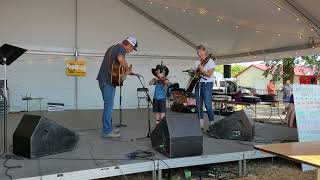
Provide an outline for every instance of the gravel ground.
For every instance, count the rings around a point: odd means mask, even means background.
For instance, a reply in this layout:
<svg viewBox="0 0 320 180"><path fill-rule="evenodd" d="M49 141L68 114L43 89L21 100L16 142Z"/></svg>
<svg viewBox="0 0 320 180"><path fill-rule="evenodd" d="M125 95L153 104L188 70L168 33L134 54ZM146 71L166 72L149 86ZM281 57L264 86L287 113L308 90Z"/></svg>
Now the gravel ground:
<svg viewBox="0 0 320 180"><path fill-rule="evenodd" d="M164 179L179 180L185 180L184 174L184 170L188 170L192 172L193 176L192 176L191 180L200 180L199 175L203 175L202 180L226 179L245 180L295 180L312 180L316 178L316 171L301 172L301 164L279 158L265 158L267 159L250 160L247 164L248 172L246 176L242 177L236 177L237 175L238 166L237 162L233 162L217 164L184 168L175 169L170 171L164 171ZM124 179L133 180L148 180L152 179L151 173L140 173L138 174L130 175L111 178L104 178L107 180L126 180ZM212 177L205 177L204 174L208 170L212 170L218 174L221 176L216 178ZM171 178L169 178L169 173L173 174Z"/></svg>

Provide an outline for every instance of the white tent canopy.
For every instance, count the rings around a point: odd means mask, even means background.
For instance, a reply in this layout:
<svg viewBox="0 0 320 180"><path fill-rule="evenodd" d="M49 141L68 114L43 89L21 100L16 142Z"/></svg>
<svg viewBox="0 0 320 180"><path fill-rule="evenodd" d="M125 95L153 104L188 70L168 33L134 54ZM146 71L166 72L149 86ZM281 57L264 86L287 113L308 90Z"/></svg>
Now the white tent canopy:
<svg viewBox="0 0 320 180"><path fill-rule="evenodd" d="M125 38L130 35L136 36L139 42L139 51L128 57L128 62L133 65L135 72L139 73L145 77L147 82L151 77L151 69L162 61L169 66L172 77L171 82L180 82L181 88L186 86L188 78L182 71L190 68L197 57L194 49L198 44L203 44L218 57L217 64L227 64L301 55L319 54L319 34L320 20L320 0L89 0L0 0L0 45L7 43L28 49L27 54L22 56L19 60L8 68L8 83L11 90L11 110L23 110L21 99L26 94L45 98L44 102L64 102L67 109L78 108L96 109L102 107L101 94L95 79L106 49L112 44L121 42ZM85 59L87 63L87 76L82 78L66 77L65 72L65 60L73 59L76 54ZM124 102L125 108L136 108L136 88L140 85L138 80L133 77L128 77L124 90ZM0 67L0 80L3 75L2 65Z"/></svg>
<svg viewBox="0 0 320 180"><path fill-rule="evenodd" d="M145 16L166 28L166 29L182 39L191 46L200 44L204 44L208 46L212 52L216 54L221 63L225 63L249 61L277 58L290 57L300 55L307 55L320 53L318 47L320 29L320 1L316 0L233 0L148 0L121 0L125 3ZM315 45L315 49L311 48Z"/></svg>
<svg viewBox="0 0 320 180"><path fill-rule="evenodd" d="M89 2L85 0L57 0L53 1L47 0L32 0L28 1L14 0L0 0L1 4L0 8L1 24L0 35L2 43L11 43L28 47L29 52L46 51L68 52L72 55L76 48L83 54L96 54L102 56L107 45L116 41L131 33L136 35L140 40L140 50L135 56L157 55L162 56L178 56L182 59L193 59L194 52L188 52L197 45L202 44L206 45L219 59L218 63L224 64L238 62L243 62L295 56L300 55L309 55L319 53L320 14L320 1L316 0L217 0L114 0L110 1L98 0L93 0ZM172 46L178 43L175 38L182 40L179 46ZM141 17L147 17L143 21ZM160 33L159 28L164 29ZM126 5L130 7L122 8Z"/></svg>

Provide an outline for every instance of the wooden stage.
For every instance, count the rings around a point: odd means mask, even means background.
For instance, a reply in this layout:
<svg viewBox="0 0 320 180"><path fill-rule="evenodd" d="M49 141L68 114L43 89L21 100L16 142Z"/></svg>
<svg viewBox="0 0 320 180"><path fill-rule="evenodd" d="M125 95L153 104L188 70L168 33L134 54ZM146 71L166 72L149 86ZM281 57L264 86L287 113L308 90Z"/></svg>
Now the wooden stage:
<svg viewBox="0 0 320 180"><path fill-rule="evenodd" d="M22 166L19 168L11 169L7 172L14 179L64 179L68 180L93 179L116 176L123 174L130 174L142 172L151 172L161 174L162 169L174 168L217 163L235 161L239 161L239 171L245 172L246 159L252 159L270 157L274 155L263 153L254 149L254 145L269 142L275 143L287 140L291 141L297 139L296 129L288 128L284 126L278 126L267 124L256 123L255 128L256 135L255 142L215 139L204 135L204 152L202 156L175 158L169 159L156 151L152 160L129 160L126 155L136 150L148 150L152 149L150 139L144 138L147 134L148 125L147 120L147 109L132 109L130 110L123 110L123 122L129 126L121 129L121 138L115 139L105 139L100 137L100 133L102 110L87 110L56 112L33 112L28 114L39 114L44 115L62 125L77 132L80 136L79 142L75 150L35 159L9 159L6 163L7 166ZM20 121L23 113L8 114L8 146L12 145L12 134ZM189 114L177 113L169 111L166 118L191 118L197 120L196 114ZM0 179L9 179L5 174L4 159L2 161ZM113 114L114 124L118 123L119 111L115 110ZM154 122L152 118L151 124L154 126ZM12 151L12 147L8 150Z"/></svg>

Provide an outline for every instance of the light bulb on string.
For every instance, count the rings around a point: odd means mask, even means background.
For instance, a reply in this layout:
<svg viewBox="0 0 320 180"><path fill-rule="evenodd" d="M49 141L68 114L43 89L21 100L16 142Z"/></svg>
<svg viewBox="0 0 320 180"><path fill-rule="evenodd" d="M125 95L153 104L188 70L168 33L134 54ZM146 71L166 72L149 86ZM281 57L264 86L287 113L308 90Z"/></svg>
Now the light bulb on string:
<svg viewBox="0 0 320 180"><path fill-rule="evenodd" d="M206 8L196 8L188 9L180 7L171 7L170 5L170 8L174 8L184 13L187 13L193 11L197 12L201 15L207 15L212 14L209 12L211 11ZM252 27L248 26L249 29L251 29L257 33L264 32L263 30L258 29L256 30ZM218 17L215 15L216 17L216 21L217 23L221 23L224 19L222 19ZM302 22L303 20L296 16L293 17L298 21ZM282 7L278 6L277 5L277 10L279 11L283 10ZM168 10L169 8L169 6L167 6L164 4L162 4L165 9ZM235 29L239 29L240 27L239 25L235 25ZM157 2L149 1L150 4L153 4ZM280 32L279 34L275 34L279 37L281 36ZM312 26L311 31L314 31L314 27L313 28ZM271 31L270 31L270 33L276 33ZM290 34L292 36L293 36L291 32ZM228 21L228 19L225 20ZM301 36L300 40L302 38ZM285 12L287 11L282 11ZM234 23L233 20L232 22ZM247 27L246 25L245 27ZM300 37L299 35L298 37Z"/></svg>
<svg viewBox="0 0 320 180"><path fill-rule="evenodd" d="M310 30L311 31L313 32L314 30L313 26Z"/></svg>
<svg viewBox="0 0 320 180"><path fill-rule="evenodd" d="M209 11L204 8L200 8L199 11L200 14L202 15L206 15L208 12Z"/></svg>

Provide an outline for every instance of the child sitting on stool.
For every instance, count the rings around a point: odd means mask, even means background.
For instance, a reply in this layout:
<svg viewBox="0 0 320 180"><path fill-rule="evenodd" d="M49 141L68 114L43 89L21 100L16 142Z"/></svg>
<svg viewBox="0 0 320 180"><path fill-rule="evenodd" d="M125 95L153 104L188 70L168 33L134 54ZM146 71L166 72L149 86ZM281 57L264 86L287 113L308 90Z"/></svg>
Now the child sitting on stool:
<svg viewBox="0 0 320 180"><path fill-rule="evenodd" d="M152 69L152 73L155 77L149 83L149 85L155 85L154 95L153 100L153 111L155 114L155 119L157 125L161 120L162 120L165 115L166 109L166 91L167 87L169 84L170 83L168 79L166 78L169 72L169 69L161 63L161 65L157 65L155 69Z"/></svg>

